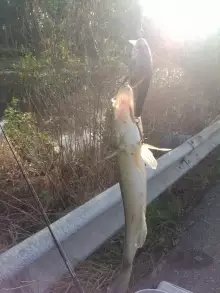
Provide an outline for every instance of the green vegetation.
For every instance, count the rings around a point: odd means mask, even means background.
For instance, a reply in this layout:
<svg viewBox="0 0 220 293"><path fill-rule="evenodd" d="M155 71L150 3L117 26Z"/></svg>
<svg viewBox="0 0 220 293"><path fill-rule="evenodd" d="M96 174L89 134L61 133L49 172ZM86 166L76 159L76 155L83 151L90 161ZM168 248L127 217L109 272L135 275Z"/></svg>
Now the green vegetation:
<svg viewBox="0 0 220 293"><path fill-rule="evenodd" d="M30 162L35 165L36 170L40 168L44 170L48 166L49 158L53 156L54 152L52 143L50 143L50 139L48 135L45 131L41 130L37 127L37 122L35 117L33 113L29 112L21 112L18 105L18 101L14 98L13 98L11 103L5 111L4 120L5 118L5 123L4 127L7 134L10 138L13 146L15 146L16 150L22 159Z"/></svg>

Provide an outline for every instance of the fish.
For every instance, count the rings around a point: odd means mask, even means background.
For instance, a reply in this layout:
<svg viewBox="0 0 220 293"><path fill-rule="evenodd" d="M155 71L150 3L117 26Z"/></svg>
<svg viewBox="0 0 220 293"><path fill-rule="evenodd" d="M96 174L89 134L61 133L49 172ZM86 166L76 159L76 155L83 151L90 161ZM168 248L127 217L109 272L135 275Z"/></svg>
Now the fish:
<svg viewBox="0 0 220 293"><path fill-rule="evenodd" d="M123 202L125 221L125 236L122 261L121 269L118 275L111 285L108 288L107 293L124 293L127 291L131 275L133 262L137 249L143 246L147 235L146 215L147 193L147 176L145 164L148 164L151 168L156 169L157 167L157 161L154 157L148 146L142 143L140 131L137 126L134 114L134 103L133 90L127 81L119 90L118 93L113 101L114 119L114 125L116 137L116 143L118 150L117 155L117 159L119 170L119 181Z"/></svg>
<svg viewBox="0 0 220 293"><path fill-rule="evenodd" d="M135 117L140 117L148 91L152 77L153 71L153 65L152 54L148 43L144 38L140 38L136 40L128 40L133 46L131 57L131 60L129 68L129 83L132 88L134 93L135 107Z"/></svg>

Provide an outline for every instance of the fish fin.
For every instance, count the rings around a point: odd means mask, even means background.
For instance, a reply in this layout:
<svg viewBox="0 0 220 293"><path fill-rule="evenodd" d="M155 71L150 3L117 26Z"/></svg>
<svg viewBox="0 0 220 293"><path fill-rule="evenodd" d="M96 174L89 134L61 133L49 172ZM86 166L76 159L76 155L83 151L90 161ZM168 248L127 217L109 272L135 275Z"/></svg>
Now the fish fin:
<svg viewBox="0 0 220 293"><path fill-rule="evenodd" d="M122 266L121 270L111 285L111 286L108 287L107 292L108 293L126 293L128 289L129 283L131 276L132 269L132 265L127 265L129 266L123 267Z"/></svg>
<svg viewBox="0 0 220 293"><path fill-rule="evenodd" d="M157 161L154 156L152 152L149 150L148 145L143 144L141 147L141 156L144 162L148 165L153 169L156 169L157 167Z"/></svg>
<svg viewBox="0 0 220 293"><path fill-rule="evenodd" d="M166 152L166 151L170 151L173 149L163 148L159 148L149 144L145 144L149 150L150 149L158 150Z"/></svg>
<svg viewBox="0 0 220 293"><path fill-rule="evenodd" d="M137 41L138 40L129 40L129 44L130 42L134 47L136 45Z"/></svg>
<svg viewBox="0 0 220 293"><path fill-rule="evenodd" d="M99 161L99 163L113 158L114 157L122 150L120 149L118 149L118 150L105 157L105 158Z"/></svg>
<svg viewBox="0 0 220 293"><path fill-rule="evenodd" d="M127 147L127 146L123 144L124 145L119 146L119 148L115 151L109 155L105 157L105 158L100 161L99 162L99 163L107 160L111 159L119 154L119 152L124 151Z"/></svg>

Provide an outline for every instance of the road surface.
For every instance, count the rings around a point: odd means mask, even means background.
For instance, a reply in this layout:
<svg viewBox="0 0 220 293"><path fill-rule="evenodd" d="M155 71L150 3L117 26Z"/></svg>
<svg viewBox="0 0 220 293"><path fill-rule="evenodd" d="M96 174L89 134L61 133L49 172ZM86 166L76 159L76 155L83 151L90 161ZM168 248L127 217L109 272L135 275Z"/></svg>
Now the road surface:
<svg viewBox="0 0 220 293"><path fill-rule="evenodd" d="M139 283L135 285L133 292L139 290L146 288L156 288L161 281L167 281L191 291L194 293L213 293L220 292L220 182L218 185L214 187L207 193L199 206L194 210L192 212L187 220L187 225L189 228L184 233L179 243L170 254L170 255L161 261L151 275L146 279L142 279Z"/></svg>

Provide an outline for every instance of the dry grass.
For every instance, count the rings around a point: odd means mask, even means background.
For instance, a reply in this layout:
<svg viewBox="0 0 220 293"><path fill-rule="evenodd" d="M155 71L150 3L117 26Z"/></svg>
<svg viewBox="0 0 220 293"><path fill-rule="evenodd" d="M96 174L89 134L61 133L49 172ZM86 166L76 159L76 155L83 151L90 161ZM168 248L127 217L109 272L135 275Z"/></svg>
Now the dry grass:
<svg viewBox="0 0 220 293"><path fill-rule="evenodd" d="M0 239L1 247L1 252L9 248L14 245L19 241L29 236L35 231L36 227L42 227L41 221L39 219L39 212L29 195L26 185L18 167L9 148L5 141L1 137L0 152L0 163L1 167L0 178L0 200L1 204L0 208L1 212L1 220L0 225L1 235Z"/></svg>
<svg viewBox="0 0 220 293"><path fill-rule="evenodd" d="M190 72L185 72L180 68L173 69L163 68L155 70L151 86L143 112L143 125L147 136L151 143L160 144L160 140L161 134L167 134L172 132L176 132L194 135L203 129L218 117L219 113L220 103L218 91L219 91L219 86L218 82L212 79L208 79L204 80L198 76L197 78L191 76ZM209 91L210 87L213 91Z"/></svg>
<svg viewBox="0 0 220 293"><path fill-rule="evenodd" d="M64 164L55 167L49 172L40 175L36 167L31 163L23 160L19 158L22 163L24 168L44 207L51 221L58 219L69 211L84 203L100 192L114 184L115 180L115 171L114 173L115 164L114 160L108 161L103 161L98 164L93 158L93 153L87 153L88 156L79 157L75 160L69 161ZM1 245L1 252L16 244L44 227L44 222L37 206L34 200L6 142L2 138L0 146L0 160L1 166L0 179L1 187L0 191L1 213L1 221L0 225L1 235L0 241Z"/></svg>

